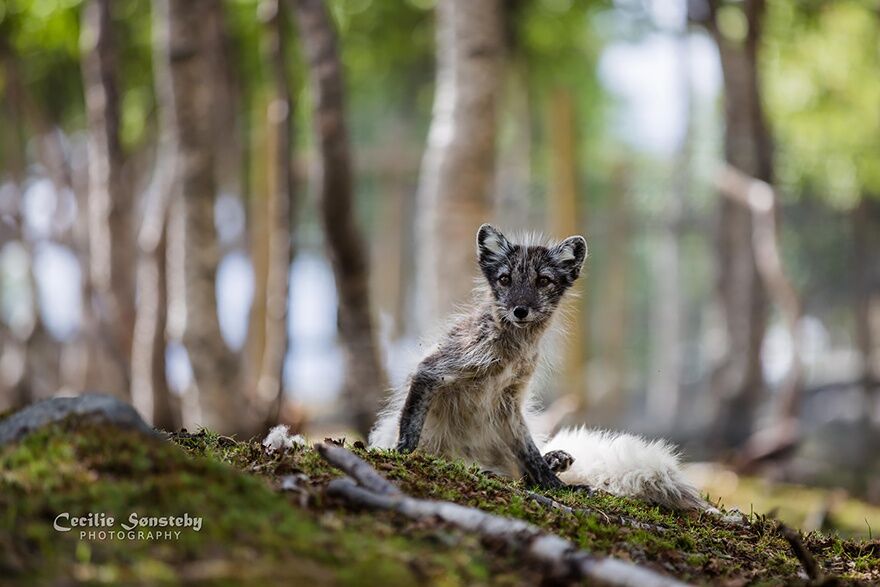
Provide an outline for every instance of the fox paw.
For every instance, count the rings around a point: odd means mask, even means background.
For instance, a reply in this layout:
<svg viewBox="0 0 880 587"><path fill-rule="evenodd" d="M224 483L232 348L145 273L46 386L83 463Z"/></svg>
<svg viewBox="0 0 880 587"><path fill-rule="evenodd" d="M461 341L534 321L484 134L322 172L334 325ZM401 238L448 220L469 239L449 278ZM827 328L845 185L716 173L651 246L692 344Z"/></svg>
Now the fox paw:
<svg viewBox="0 0 880 587"><path fill-rule="evenodd" d="M561 473L569 469L575 459L567 452L560 450L555 450L542 455L545 461L551 470L555 473Z"/></svg>

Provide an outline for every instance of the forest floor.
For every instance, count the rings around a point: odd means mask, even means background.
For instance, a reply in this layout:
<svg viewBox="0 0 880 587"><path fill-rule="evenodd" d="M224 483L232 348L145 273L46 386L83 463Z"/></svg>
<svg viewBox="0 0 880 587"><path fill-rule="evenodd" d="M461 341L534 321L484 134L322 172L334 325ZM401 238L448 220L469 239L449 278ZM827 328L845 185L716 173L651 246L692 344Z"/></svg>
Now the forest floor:
<svg viewBox="0 0 880 587"><path fill-rule="evenodd" d="M324 461L316 451L303 445L269 455L257 440L243 442L206 432L173 434L166 440L73 418L37 431L0 451L0 583L33 584L235 584L350 585L535 585L549 582L544 570L505 548L437 521L414 522L398 514L354 509L325 493L327 482L342 474ZM359 444L350 448L413 497L445 500L528 521L572 541L595 554L618 557L697 585L810 584L776 520L754 515L743 525L729 525L707 515L680 515L609 495L560 490L544 493L576 509L589 507L593 513L562 511L529 500L522 484L480 473L477 469L423 455L364 450ZM801 539L826 575L839 584L880 583L880 540L857 541L811 532ZM106 539L79 534L106 529L87 527L58 532L52 522L64 511L73 517L104 513L115 518L115 531L135 513L141 518L184 515L202 517L201 529L183 528L175 539L148 537ZM627 516L662 529L648 530L616 524L614 514ZM139 531L165 532L172 529L143 527Z"/></svg>

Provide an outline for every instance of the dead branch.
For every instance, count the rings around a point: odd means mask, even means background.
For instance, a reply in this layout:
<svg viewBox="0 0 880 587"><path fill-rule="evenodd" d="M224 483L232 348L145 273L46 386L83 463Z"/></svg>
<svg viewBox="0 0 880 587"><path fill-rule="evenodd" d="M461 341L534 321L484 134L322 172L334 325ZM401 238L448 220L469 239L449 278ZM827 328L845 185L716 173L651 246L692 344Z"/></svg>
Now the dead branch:
<svg viewBox="0 0 880 587"><path fill-rule="evenodd" d="M576 512L573 508L546 496L532 492L526 490L525 496L529 499L552 509L557 509L568 513L572 513Z"/></svg>
<svg viewBox="0 0 880 587"><path fill-rule="evenodd" d="M583 507L573 508L563 503L543 495L528 491L524 494L529 499L547 507L565 512L571 514L581 513L591 515L602 518L608 524L613 524L645 530L658 533L664 533L668 530L660 526L642 522L622 515L612 514L607 513L595 508Z"/></svg>
<svg viewBox="0 0 880 587"><path fill-rule="evenodd" d="M797 430L798 413L803 393L803 368L801 343L798 328L802 315L802 306L800 297L785 270L780 250L776 220L778 212L778 197L771 185L764 181L752 177L730 165L725 165L715 178L716 186L723 195L749 210L752 218L752 243L757 271L767 290L783 317L792 344L792 362L779 391L778 427L785 430L795 430L794 445L800 439ZM775 445L764 446L754 437L748 442L743 454L744 467L752 466L759 458L753 455L778 452L783 453L791 446L786 445L778 450ZM783 432L777 431L776 435L785 436Z"/></svg>
<svg viewBox="0 0 880 587"><path fill-rule="evenodd" d="M411 498L400 492L364 461L344 448L324 444L315 446L320 454L332 464L358 479L365 487L358 486L351 478L332 479L327 488L328 494L359 506L396 512L414 520L439 519L460 529L475 533L493 542L501 542L511 549L522 553L529 559L548 568L553 575L562 578L587 579L602 585L652 587L679 587L686 584L634 564L606 557L597 557L579 548L571 541L547 532L526 521L493 515L478 509L449 502ZM367 484L378 488L381 492L370 489ZM391 494L389 486L395 491Z"/></svg>
<svg viewBox="0 0 880 587"><path fill-rule="evenodd" d="M318 443L313 446L324 459L353 478L362 486L375 493L387 495L403 495L400 490L376 471L373 467L350 451L342 447L328 443Z"/></svg>
<svg viewBox="0 0 880 587"><path fill-rule="evenodd" d="M716 177L716 186L723 195L743 206L750 211L753 221L752 241L757 269L767 289L783 316L792 342L792 364L784 384L781 409L783 417L793 417L796 411L802 385L802 364L800 338L797 328L802 315L802 306L799 295L785 271L778 241L776 218L778 211L778 198L773 187L766 182L754 178L730 165L725 165Z"/></svg>
<svg viewBox="0 0 880 587"><path fill-rule="evenodd" d="M822 575L821 569L812 554L806 547L799 533L785 525L780 523L779 528L779 532L791 546L793 552L800 562L809 578L814 581L818 580Z"/></svg>

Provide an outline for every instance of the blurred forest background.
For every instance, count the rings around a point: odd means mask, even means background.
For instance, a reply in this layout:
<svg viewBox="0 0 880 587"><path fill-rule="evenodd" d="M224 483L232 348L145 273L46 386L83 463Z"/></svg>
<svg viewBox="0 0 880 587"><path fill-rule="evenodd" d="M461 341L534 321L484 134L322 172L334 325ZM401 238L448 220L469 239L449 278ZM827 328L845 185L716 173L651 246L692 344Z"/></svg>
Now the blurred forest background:
<svg viewBox="0 0 880 587"><path fill-rule="evenodd" d="M538 383L553 422L591 424L667 436L683 444L690 459L723 460L737 471L834 487L880 503L880 2L873 0L409 0L0 0L0 337L0 409L87 389L121 394L157 427L208 426L225 433L256 434L277 419L315 436L331 430L366 433L388 385L400 384L450 310L467 299L475 274L474 233L487 220L506 230L541 231L558 238L583 233L591 246L580 297L568 310L568 334L556 343L557 366Z"/></svg>

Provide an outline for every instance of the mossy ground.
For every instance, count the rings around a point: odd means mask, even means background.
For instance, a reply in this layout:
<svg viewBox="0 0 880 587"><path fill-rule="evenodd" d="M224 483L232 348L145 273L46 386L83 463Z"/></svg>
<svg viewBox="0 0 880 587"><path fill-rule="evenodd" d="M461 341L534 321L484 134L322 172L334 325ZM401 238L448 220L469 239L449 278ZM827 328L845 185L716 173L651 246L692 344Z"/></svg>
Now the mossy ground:
<svg viewBox="0 0 880 587"><path fill-rule="evenodd" d="M147 439L135 433L69 420L36 433L0 452L0 581L35 584L65 582L145 584L161 583L339 585L534 585L546 580L540 570L498 547L438 523L409 521L394 514L351 510L323 493L327 481L340 474L306 446L269 456L257 441L241 442L206 432L172 435L170 441ZM703 584L801 584L800 566L772 520L756 517L743 527L731 527L704 516L681 516L626 499L562 490L547 494L573 507L587 507L611 514L623 514L667 529L660 533L611 524L602 514L569 514L527 500L521 484L487 475L475 469L419 454L410 455L354 449L405 491L417 497L444 499L527 520L571 539L590 551L631 560L682 579ZM200 532L182 530L179 540L81 540L76 530L62 534L53 529L53 520L61 511L77 515L102 512L124 521L131 514L166 516L187 513L204 518ZM846 582L880 582L880 541L858 542L812 533L804 539L826 572ZM281 479L298 473L306 476L295 490L281 490Z"/></svg>

